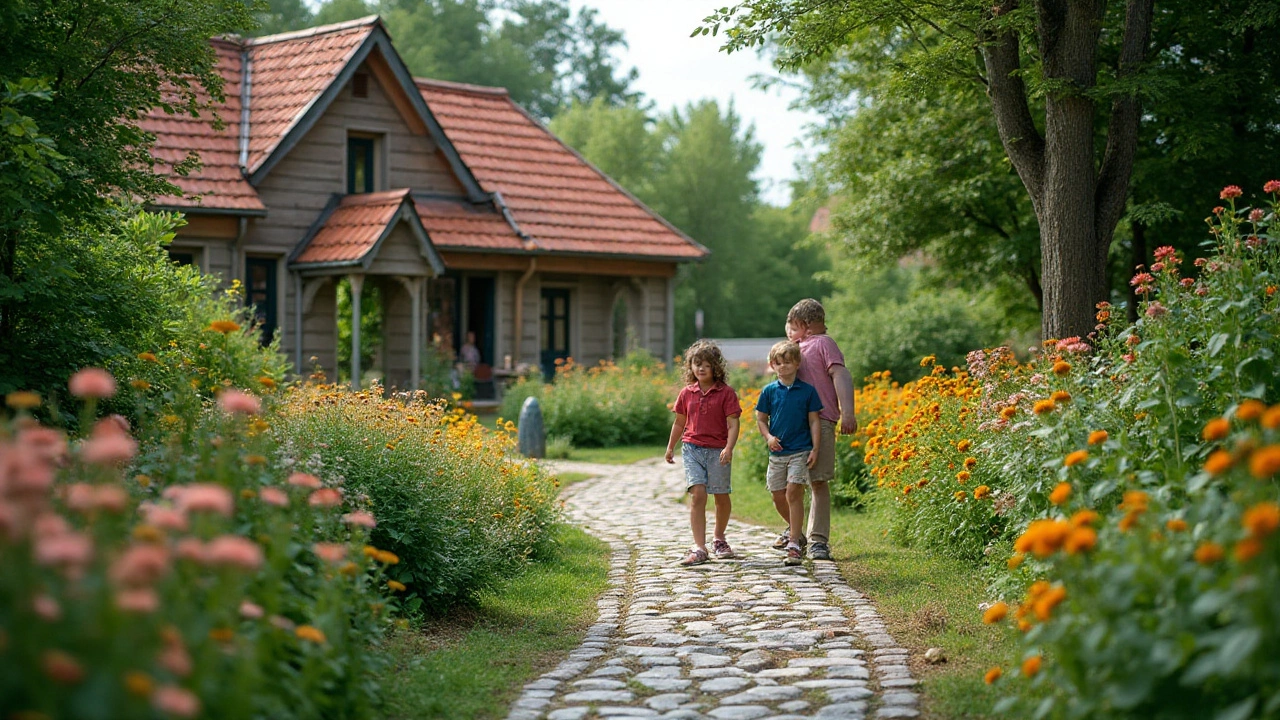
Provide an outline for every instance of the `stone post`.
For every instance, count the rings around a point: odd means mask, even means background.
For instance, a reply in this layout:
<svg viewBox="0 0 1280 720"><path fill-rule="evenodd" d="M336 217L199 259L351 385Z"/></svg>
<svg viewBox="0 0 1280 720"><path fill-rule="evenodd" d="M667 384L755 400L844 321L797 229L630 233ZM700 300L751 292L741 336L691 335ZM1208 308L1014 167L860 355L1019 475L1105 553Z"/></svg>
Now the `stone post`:
<svg viewBox="0 0 1280 720"><path fill-rule="evenodd" d="M536 397L529 397L524 402L519 416L518 427L518 451L525 456L532 458L544 458L546 453L546 434L541 410L539 402Z"/></svg>

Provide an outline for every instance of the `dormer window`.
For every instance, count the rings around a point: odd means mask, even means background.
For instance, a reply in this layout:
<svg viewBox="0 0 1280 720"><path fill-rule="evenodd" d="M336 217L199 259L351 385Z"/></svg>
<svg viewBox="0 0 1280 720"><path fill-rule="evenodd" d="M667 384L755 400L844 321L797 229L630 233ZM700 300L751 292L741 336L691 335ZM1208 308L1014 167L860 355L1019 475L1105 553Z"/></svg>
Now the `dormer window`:
<svg viewBox="0 0 1280 720"><path fill-rule="evenodd" d="M366 73L357 73L352 76L352 93L354 98L367 98L369 85L368 81L369 77Z"/></svg>
<svg viewBox="0 0 1280 720"><path fill-rule="evenodd" d="M347 145L348 154L347 161L347 194L372 193L375 189L375 139L371 137L349 137Z"/></svg>

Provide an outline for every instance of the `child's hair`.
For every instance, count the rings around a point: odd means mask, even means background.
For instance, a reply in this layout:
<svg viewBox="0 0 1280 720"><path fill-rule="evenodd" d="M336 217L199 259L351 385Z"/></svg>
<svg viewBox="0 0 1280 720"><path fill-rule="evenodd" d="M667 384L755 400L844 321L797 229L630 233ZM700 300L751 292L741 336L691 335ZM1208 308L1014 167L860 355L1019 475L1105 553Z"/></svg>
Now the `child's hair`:
<svg viewBox="0 0 1280 720"><path fill-rule="evenodd" d="M820 302L811 298L806 298L796 303L789 311L787 317L787 323L798 323L805 326L818 325L825 326L825 311Z"/></svg>
<svg viewBox="0 0 1280 720"><path fill-rule="evenodd" d="M694 373L694 364L701 362L711 366L713 382L725 382L727 375L727 364L719 347L715 344L707 340L697 340L684 353L683 381L686 386L696 383L697 379Z"/></svg>
<svg viewBox="0 0 1280 720"><path fill-rule="evenodd" d="M789 360L798 363L801 361L801 351L798 344L789 340L778 342L771 347L768 356L769 365L775 365L778 360Z"/></svg>

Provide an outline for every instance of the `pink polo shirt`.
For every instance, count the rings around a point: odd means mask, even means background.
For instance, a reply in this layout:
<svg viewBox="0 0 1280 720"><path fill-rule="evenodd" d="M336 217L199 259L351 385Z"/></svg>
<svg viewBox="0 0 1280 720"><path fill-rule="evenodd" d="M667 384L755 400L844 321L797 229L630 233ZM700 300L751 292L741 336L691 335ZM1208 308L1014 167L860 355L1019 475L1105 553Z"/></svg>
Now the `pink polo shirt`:
<svg viewBox="0 0 1280 720"><path fill-rule="evenodd" d="M815 387L823 406L819 416L822 420L838 422L840 418L840 408L833 380L830 375L830 368L845 365L844 357L834 340L825 334L807 336L799 342L801 353L801 361L797 374L799 379Z"/></svg>
<svg viewBox="0 0 1280 720"><path fill-rule="evenodd" d="M741 407L735 391L724 383L718 382L705 392L700 391L700 385L696 382L681 389L672 412L686 416L687 421L681 440L704 448L723 449L728 445L728 433L727 418L741 415Z"/></svg>

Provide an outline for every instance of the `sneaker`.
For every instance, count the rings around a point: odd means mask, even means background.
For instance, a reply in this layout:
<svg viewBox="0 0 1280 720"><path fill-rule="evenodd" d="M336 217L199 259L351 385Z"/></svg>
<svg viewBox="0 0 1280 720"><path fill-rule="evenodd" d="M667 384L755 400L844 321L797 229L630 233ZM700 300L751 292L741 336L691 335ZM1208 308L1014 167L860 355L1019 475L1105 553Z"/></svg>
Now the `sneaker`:
<svg viewBox="0 0 1280 720"><path fill-rule="evenodd" d="M774 542L772 546L775 550L785 551L790 539L790 529L789 527L782 532Z"/></svg>
<svg viewBox="0 0 1280 720"><path fill-rule="evenodd" d="M803 553L803 549L795 546L790 546L786 548L786 557L784 561L784 566L798 566L802 564Z"/></svg>
<svg viewBox="0 0 1280 720"><path fill-rule="evenodd" d="M717 559L731 559L735 557L735 553L725 539L715 539L713 543L713 550L714 554Z"/></svg>
<svg viewBox="0 0 1280 720"><path fill-rule="evenodd" d="M688 567L706 563L709 559L707 551L704 549L695 547L691 549L689 554L685 559L680 562L680 565Z"/></svg>
<svg viewBox="0 0 1280 720"><path fill-rule="evenodd" d="M809 553L811 558L815 560L825 560L829 561L832 559L830 553L827 543L815 542L810 549Z"/></svg>

